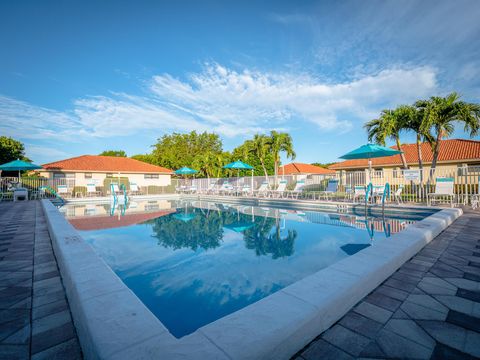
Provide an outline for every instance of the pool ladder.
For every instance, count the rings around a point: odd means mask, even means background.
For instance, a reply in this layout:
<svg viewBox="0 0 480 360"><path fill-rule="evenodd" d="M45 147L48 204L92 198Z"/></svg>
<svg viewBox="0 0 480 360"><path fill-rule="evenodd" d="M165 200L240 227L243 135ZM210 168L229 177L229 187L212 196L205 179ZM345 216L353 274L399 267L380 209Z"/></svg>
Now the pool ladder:
<svg viewBox="0 0 480 360"><path fill-rule="evenodd" d="M390 185L387 181L385 184L384 190L382 194L382 199L381 203L382 207L382 215L384 218L385 210L385 202L388 196L389 199L390 197ZM365 198L365 216L367 216L367 210L368 202L371 196L373 196L373 185L371 182L367 185L366 189Z"/></svg>

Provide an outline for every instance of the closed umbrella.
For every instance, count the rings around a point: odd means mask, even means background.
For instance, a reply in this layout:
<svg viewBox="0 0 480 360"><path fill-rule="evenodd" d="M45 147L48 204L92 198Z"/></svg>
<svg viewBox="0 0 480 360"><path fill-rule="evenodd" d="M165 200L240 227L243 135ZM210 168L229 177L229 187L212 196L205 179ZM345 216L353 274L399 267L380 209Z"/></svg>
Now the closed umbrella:
<svg viewBox="0 0 480 360"><path fill-rule="evenodd" d="M42 167L38 165L28 162L20 160L15 160L10 162L0 165L0 170L3 171L18 171L18 175L19 181L20 183L20 171L30 170L41 169Z"/></svg>

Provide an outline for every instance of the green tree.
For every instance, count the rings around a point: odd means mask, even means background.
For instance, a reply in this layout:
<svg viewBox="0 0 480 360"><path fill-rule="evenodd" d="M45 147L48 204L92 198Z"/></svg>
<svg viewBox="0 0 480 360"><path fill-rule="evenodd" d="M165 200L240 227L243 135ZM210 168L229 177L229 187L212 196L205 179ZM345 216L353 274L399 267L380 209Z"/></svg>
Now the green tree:
<svg viewBox="0 0 480 360"><path fill-rule="evenodd" d="M120 157L127 157L127 155L125 151L121 150L106 150L99 154L101 156Z"/></svg>
<svg viewBox="0 0 480 360"><path fill-rule="evenodd" d="M10 137L4 136L0 136L0 164L7 163L18 159L26 161L31 161L25 155L25 149L23 143L14 139Z"/></svg>
<svg viewBox="0 0 480 360"><path fill-rule="evenodd" d="M232 152L231 158L233 161L240 160L250 165L254 168L254 176L260 176L264 175L264 171L261 163L259 159L252 150L252 140L247 140L242 144L234 149ZM264 164L267 171L268 175L274 174L274 162L272 154L267 153L264 159Z"/></svg>
<svg viewBox="0 0 480 360"><path fill-rule="evenodd" d="M432 143L433 139L429 131L424 131L422 124L424 115L423 114L423 110L419 109L414 106L405 106L405 112L407 120L405 124L405 129L413 131L416 135L416 141L417 153L419 164L419 169L423 169L423 156L421 146L422 142L427 142Z"/></svg>
<svg viewBox="0 0 480 360"><path fill-rule="evenodd" d="M147 163L154 164L154 159L152 155L150 154L137 154L130 157L133 159Z"/></svg>
<svg viewBox="0 0 480 360"><path fill-rule="evenodd" d="M293 149L293 142L291 136L287 133L280 133L276 131L272 130L270 134L269 145L269 149L272 155L274 160L274 164L275 184L277 184L278 173L278 169L280 162L280 153L283 152L286 154L287 158L294 159L296 155Z"/></svg>
<svg viewBox="0 0 480 360"><path fill-rule="evenodd" d="M257 159L258 159L263 170L267 182L268 180L268 174L266 166L266 160L270 153L271 155L270 142L270 137L260 134L256 134L252 140L246 141L246 145L248 150L251 154L255 155Z"/></svg>
<svg viewBox="0 0 480 360"><path fill-rule="evenodd" d="M367 131L369 141L373 141L378 144L385 146L386 139L389 138L395 141L398 150L401 150L400 136L400 132L406 129L406 125L408 121L408 111L403 105L394 110L382 110L379 118L371 120L364 125ZM404 169L408 169L408 167L405 156L402 152L400 155Z"/></svg>
<svg viewBox="0 0 480 360"><path fill-rule="evenodd" d="M335 164L334 162L330 163L323 163L315 162L310 164L316 166L321 167L327 169L332 165Z"/></svg>
<svg viewBox="0 0 480 360"><path fill-rule="evenodd" d="M222 154L222 142L220 138L217 134L205 132L199 133L194 131L185 134L177 133L162 136L154 146L152 154L153 160L155 164L175 170L184 166L193 167L194 160L197 155L207 153L218 154Z"/></svg>
<svg viewBox="0 0 480 360"><path fill-rule="evenodd" d="M195 169L199 171L199 175L205 177L205 175L208 179L215 176L215 171L218 167L222 168L222 162L218 162L218 155L211 152L197 154L193 160L192 164Z"/></svg>
<svg viewBox="0 0 480 360"><path fill-rule="evenodd" d="M452 135L454 131L454 123L459 122L463 124L465 132L469 132L470 137L477 135L480 128L480 105L478 104L460 101L460 96L454 92L444 97L432 97L428 100L421 100L414 103L422 115L422 120L421 129L422 133L428 133L432 132L433 139L432 144L433 157L432 164L432 169L436 168L442 138L446 138Z"/></svg>

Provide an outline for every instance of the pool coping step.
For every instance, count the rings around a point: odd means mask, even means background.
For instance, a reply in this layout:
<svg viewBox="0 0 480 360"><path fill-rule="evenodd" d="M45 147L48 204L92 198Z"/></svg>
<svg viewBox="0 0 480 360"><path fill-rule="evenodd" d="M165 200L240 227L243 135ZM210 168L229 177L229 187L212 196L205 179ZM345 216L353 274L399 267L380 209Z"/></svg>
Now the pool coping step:
<svg viewBox="0 0 480 360"><path fill-rule="evenodd" d="M161 357L171 359L260 359L265 358L288 359L323 331L329 328L359 301L372 291L462 214L462 210L457 208L444 209L410 226L402 232L393 235L388 242L374 243L369 247L282 289L246 307L202 327L189 335L177 340L83 239L58 210L47 200L42 200L49 231L84 355L88 359L133 359Z"/></svg>

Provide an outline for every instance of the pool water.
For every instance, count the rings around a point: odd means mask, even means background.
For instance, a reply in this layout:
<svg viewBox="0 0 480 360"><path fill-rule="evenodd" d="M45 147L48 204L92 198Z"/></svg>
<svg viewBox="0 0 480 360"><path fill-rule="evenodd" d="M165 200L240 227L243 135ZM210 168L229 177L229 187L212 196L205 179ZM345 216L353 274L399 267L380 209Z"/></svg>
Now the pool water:
<svg viewBox="0 0 480 360"><path fill-rule="evenodd" d="M81 233L84 238L123 281L159 319L175 337L180 338L205 325L243 308L293 283L367 247L374 241L389 241L389 236L421 218L410 215L407 219L376 219L347 214L298 211L193 201L162 200L158 205L151 201L126 209L116 209L106 205L67 206L63 210L69 220Z"/></svg>

